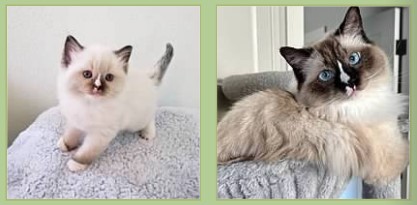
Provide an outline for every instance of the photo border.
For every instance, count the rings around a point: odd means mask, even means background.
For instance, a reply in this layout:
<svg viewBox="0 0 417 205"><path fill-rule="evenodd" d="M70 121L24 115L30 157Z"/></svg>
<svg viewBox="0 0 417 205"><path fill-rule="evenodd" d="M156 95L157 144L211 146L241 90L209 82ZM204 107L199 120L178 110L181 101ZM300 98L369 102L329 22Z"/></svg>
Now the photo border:
<svg viewBox="0 0 417 205"><path fill-rule="evenodd" d="M217 112L216 108L217 102L216 88L217 78L216 68L217 36L217 27L216 6L352 6L408 6L410 10L410 36L417 36L416 26L413 22L417 22L416 9L417 4L412 0L349 0L349 4L345 1L323 0L205 0L103 0L99 1L89 0L82 0L62 1L58 2L51 0L42 1L38 0L6 0L0 2L0 28L4 29L0 34L0 122L0 134L4 139L0 140L0 204L71 204L75 202L82 204L113 204L117 200L93 199L85 200L81 199L45 200L41 199L35 200L6 200L7 180L7 164L6 160L7 150L7 51L7 11L6 6L111 6L200 6L200 107L200 167L200 200L192 200L171 199L163 200L141 199L127 199L118 201L117 203L135 204L145 202L149 204L249 204L257 203L266 204L282 203L287 204L307 204L316 205L340 203L340 205L354 203L359 205L366 204L379 204L383 205L394 204L417 204L416 197L416 190L413 190L417 178L411 170L417 170L417 164L411 161L416 158L417 150L415 149L417 140L412 139L417 127L411 121L416 118L415 99L416 82L410 81L410 190L409 199L369 199L365 200L359 199L348 200L342 199L303 199L295 200L279 199L235 200L217 199L216 136ZM417 72L411 69L417 62L417 58L411 57L416 53L417 45L415 40L410 38L409 42L410 54L410 78L417 78Z"/></svg>

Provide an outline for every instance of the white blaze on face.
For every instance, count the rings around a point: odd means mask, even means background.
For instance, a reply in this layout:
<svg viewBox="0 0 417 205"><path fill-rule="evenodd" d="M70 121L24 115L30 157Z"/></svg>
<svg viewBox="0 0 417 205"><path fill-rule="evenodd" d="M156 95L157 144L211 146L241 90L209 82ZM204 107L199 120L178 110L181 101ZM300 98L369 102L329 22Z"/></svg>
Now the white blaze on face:
<svg viewBox="0 0 417 205"><path fill-rule="evenodd" d="M100 87L101 85L101 80L100 82L101 74L99 74L96 79L94 83L96 87Z"/></svg>
<svg viewBox="0 0 417 205"><path fill-rule="evenodd" d="M340 77L341 81L347 84L348 84L349 79L350 81L350 76L345 72L341 63L339 62L341 61L337 61L340 72ZM354 84L353 87L347 86L345 87L346 91L346 93L349 97L353 95L356 89L356 87Z"/></svg>
<svg viewBox="0 0 417 205"><path fill-rule="evenodd" d="M341 61L337 61L340 72L340 77L341 81L347 84L348 84L349 79L350 81L350 77L343 69L343 67L341 63L339 62Z"/></svg>

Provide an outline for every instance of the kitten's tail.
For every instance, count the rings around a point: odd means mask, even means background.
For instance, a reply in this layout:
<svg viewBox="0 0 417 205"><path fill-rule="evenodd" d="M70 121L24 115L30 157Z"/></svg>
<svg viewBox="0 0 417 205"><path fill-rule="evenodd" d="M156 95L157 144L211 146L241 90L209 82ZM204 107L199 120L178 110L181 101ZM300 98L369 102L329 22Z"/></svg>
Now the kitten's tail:
<svg viewBox="0 0 417 205"><path fill-rule="evenodd" d="M173 56L173 46L169 43L167 43L166 46L166 50L164 54L161 58L156 64L154 70L154 71L151 76L155 83L155 85L159 85L160 84L165 73L170 63Z"/></svg>

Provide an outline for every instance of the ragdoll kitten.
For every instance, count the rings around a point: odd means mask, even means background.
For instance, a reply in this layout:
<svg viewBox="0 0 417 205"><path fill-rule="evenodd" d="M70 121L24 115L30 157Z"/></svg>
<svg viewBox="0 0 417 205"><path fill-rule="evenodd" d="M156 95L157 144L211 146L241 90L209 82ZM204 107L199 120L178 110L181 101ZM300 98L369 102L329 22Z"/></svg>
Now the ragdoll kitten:
<svg viewBox="0 0 417 205"><path fill-rule="evenodd" d="M132 50L132 46L127 46L115 51L109 48L101 46L95 46L83 47L73 36L68 36L66 40L62 60L62 68L58 80L58 87L59 107L67 122L65 131L57 143L61 151L70 151L79 147L67 164L70 170L75 171L84 169L105 150L111 141L119 131L126 130L132 132L138 132L143 139L150 140L154 138L156 133L154 120L157 103L157 89L173 55L173 47L167 43L166 51L153 70L145 71L128 70L128 63Z"/></svg>
<svg viewBox="0 0 417 205"><path fill-rule="evenodd" d="M366 183L375 184L386 183L400 175L408 164L409 148L408 141L401 136L397 123L397 117L404 109L404 98L392 91L391 71L386 54L376 45L368 39L363 29L359 8L351 7L337 30L311 46L299 49L288 47L281 48L280 53L293 69L297 82L297 91L293 94L280 90L269 90L255 93L236 103L218 125L217 160L221 164L244 160L254 160L275 161L283 159L291 159L308 160L320 166L325 166L336 175L346 176L357 175L363 177Z"/></svg>

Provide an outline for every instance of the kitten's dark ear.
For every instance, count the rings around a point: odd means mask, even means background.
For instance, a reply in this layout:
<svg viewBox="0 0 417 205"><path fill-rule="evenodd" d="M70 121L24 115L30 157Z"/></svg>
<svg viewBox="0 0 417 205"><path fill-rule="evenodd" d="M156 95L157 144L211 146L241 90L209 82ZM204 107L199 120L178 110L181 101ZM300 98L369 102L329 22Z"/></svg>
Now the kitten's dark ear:
<svg viewBox="0 0 417 205"><path fill-rule="evenodd" d="M359 7L350 7L346 13L345 17L343 21L337 30L336 29L335 35L346 35L357 36L357 35L361 36L363 40L367 43L371 43L371 42L367 37L364 31L363 26L362 20Z"/></svg>
<svg viewBox="0 0 417 205"><path fill-rule="evenodd" d="M130 58L132 51L132 46L128 45L114 52L120 59L120 60L124 63L123 68L127 73L128 62Z"/></svg>
<svg viewBox="0 0 417 205"><path fill-rule="evenodd" d="M293 69L293 71L298 82L301 84L305 81L305 76L303 70L305 66L304 65L305 61L309 58L313 52L313 48L304 48L298 49L291 47L281 47L280 50L281 55L282 55L287 62Z"/></svg>
<svg viewBox="0 0 417 205"><path fill-rule="evenodd" d="M63 67L67 68L71 63L73 59L75 53L81 52L84 48L73 36L69 35L69 37L68 35L65 42L64 49L62 58L62 62Z"/></svg>

